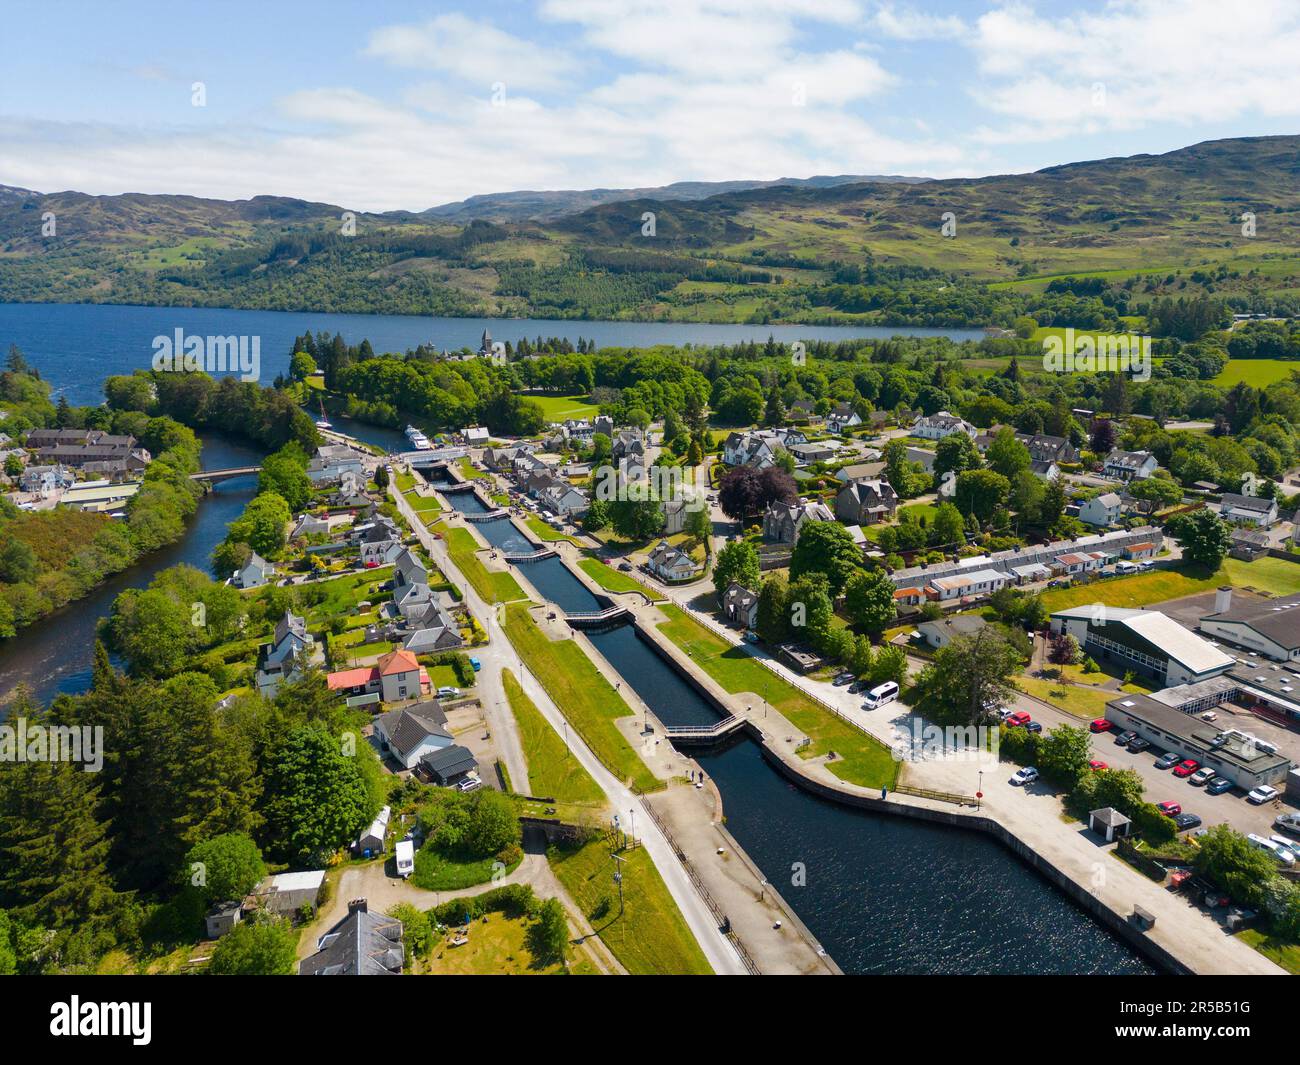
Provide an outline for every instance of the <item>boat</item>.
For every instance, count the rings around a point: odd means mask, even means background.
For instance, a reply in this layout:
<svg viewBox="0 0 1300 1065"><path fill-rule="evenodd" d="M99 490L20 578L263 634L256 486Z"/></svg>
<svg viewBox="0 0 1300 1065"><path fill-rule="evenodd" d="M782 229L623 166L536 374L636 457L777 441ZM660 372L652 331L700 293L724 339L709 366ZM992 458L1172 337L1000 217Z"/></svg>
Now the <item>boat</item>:
<svg viewBox="0 0 1300 1065"><path fill-rule="evenodd" d="M420 450L431 450L432 446L426 436L417 428L408 424L404 432L408 440L415 449Z"/></svg>
<svg viewBox="0 0 1300 1065"><path fill-rule="evenodd" d="M333 427L327 418L323 406L323 401L320 401L320 417L315 423L316 429L332 429Z"/></svg>

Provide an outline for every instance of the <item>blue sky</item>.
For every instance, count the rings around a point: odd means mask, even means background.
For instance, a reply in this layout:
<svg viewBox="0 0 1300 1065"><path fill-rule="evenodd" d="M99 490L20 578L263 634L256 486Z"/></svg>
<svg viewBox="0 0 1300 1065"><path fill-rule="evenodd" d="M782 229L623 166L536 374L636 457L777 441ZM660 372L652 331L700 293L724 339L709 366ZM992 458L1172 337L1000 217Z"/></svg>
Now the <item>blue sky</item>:
<svg viewBox="0 0 1300 1065"><path fill-rule="evenodd" d="M478 193L840 173L900 173L944 177L1023 171L1081 159L1164 151L1210 138L1295 132L1300 125L1300 7L1294 0L1057 0L1053 2L818 0L541 0L439 4L369 2L54 3L6 26L6 76L0 88L0 182L48 191L168 192L236 198L266 193L318 199L361 210L419 209ZM203 106L194 106L194 83L203 83Z"/></svg>

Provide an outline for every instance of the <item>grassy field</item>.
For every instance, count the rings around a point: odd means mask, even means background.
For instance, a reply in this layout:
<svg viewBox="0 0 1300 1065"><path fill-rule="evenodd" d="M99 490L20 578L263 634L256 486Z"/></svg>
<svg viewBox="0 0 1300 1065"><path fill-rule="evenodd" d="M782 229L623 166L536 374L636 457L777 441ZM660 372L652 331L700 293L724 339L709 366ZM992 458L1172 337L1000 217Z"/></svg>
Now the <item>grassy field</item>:
<svg viewBox="0 0 1300 1065"><path fill-rule="evenodd" d="M1270 359L1229 359L1220 374L1213 379L1212 383L1221 387L1229 388L1238 383L1243 382L1256 388L1263 388L1271 384L1288 379L1293 372L1300 371L1300 362L1292 360Z"/></svg>
<svg viewBox="0 0 1300 1065"><path fill-rule="evenodd" d="M1251 588L1277 596L1294 594L1300 591L1300 563L1293 563L1282 559L1267 557L1250 562L1234 559L1225 559L1223 571L1234 586Z"/></svg>
<svg viewBox="0 0 1300 1065"><path fill-rule="evenodd" d="M1300 592L1300 564L1272 558L1264 558L1251 562L1226 558L1220 570L1207 576L1204 570L1186 568L1163 570L1157 569L1131 576L1113 578L1065 588L1045 590L1041 601L1050 612L1095 603L1121 607L1149 606L1211 590L1225 583L1238 587L1248 587L1272 595L1285 595Z"/></svg>
<svg viewBox="0 0 1300 1065"><path fill-rule="evenodd" d="M576 544L577 542L574 538L554 528L538 517L530 516L525 519L525 525L541 540L548 543L560 541L565 541Z"/></svg>
<svg viewBox="0 0 1300 1065"><path fill-rule="evenodd" d="M647 852L640 847L619 853L624 862L615 862L607 843L602 838L578 848L554 848L547 854L554 872L610 950L632 975L660 975L711 974L711 967L686 924ZM612 878L616 864L623 877L624 910L619 912L618 889Z"/></svg>
<svg viewBox="0 0 1300 1065"><path fill-rule="evenodd" d="M413 884L427 890L442 891L458 890L487 883L492 879L497 861L494 857L466 861L462 861L439 854L427 844L416 853L414 873L411 878ZM507 868L507 873L513 871L519 864L520 859Z"/></svg>
<svg viewBox="0 0 1300 1065"><path fill-rule="evenodd" d="M588 401L588 396L558 396L533 393L526 393L525 396L541 406L547 421L563 421L569 419L580 419L589 418L598 413L598 407Z"/></svg>
<svg viewBox="0 0 1300 1065"><path fill-rule="evenodd" d="M662 601L662 597L641 582L626 574L618 571L599 560L590 558L578 561L579 566L605 590L616 593L635 592L642 592L652 601Z"/></svg>
<svg viewBox="0 0 1300 1065"><path fill-rule="evenodd" d="M407 496L407 501L413 511L423 515L427 512L441 512L442 507L437 498L433 496L422 496L411 494Z"/></svg>
<svg viewBox="0 0 1300 1065"><path fill-rule="evenodd" d="M507 606L505 627L508 637L527 665L539 679L565 716L604 765L620 780L647 791L658 790L664 786L650 771L615 725L617 719L633 715L632 710L586 655L582 648L571 640L551 641L538 627L524 605L515 603Z"/></svg>
<svg viewBox="0 0 1300 1065"><path fill-rule="evenodd" d="M469 481L479 480L488 478L489 474L474 467L468 456L460 458L458 465L460 473Z"/></svg>
<svg viewBox="0 0 1300 1065"><path fill-rule="evenodd" d="M1108 702L1118 697L1120 693L1088 687L1081 687L1068 684L1058 684L1054 681L1021 676L1016 678L1016 684L1028 694L1078 717L1089 720L1105 716L1105 709Z"/></svg>
<svg viewBox="0 0 1300 1065"><path fill-rule="evenodd" d="M1300 944L1293 943L1278 939L1256 929L1245 929L1237 934L1239 939L1283 968L1292 975L1300 975Z"/></svg>
<svg viewBox="0 0 1300 1065"><path fill-rule="evenodd" d="M489 913L487 923L480 920L471 924L467 944L452 948L449 934L435 945L427 961L417 965L413 972L431 975L557 975L566 971L562 964L538 965L528 947L528 929L532 922L530 918L510 918L499 912ZM567 972L578 975L592 975L597 971L586 957L580 955L571 961Z"/></svg>
<svg viewBox="0 0 1300 1065"><path fill-rule="evenodd" d="M740 648L732 645L699 624L674 605L667 604L660 607L671 620L657 627L686 652L716 681L730 693L751 692L765 699L813 741L799 753L804 757L814 757L832 750L840 757L829 765L831 772L847 782L869 787L892 786L898 774L898 764L885 746L839 718L761 664Z"/></svg>
<svg viewBox="0 0 1300 1065"><path fill-rule="evenodd" d="M530 795L553 798L560 802L603 804L605 797L600 788L569 751L565 744L524 691L512 671L504 670L502 676L507 699L516 722L528 767L527 791Z"/></svg>
<svg viewBox="0 0 1300 1065"><path fill-rule="evenodd" d="M465 528L441 526L435 530L443 534L447 541L449 554L457 567L482 598L490 603L515 601L528 598L510 572L488 570L476 555L481 549L471 533Z"/></svg>

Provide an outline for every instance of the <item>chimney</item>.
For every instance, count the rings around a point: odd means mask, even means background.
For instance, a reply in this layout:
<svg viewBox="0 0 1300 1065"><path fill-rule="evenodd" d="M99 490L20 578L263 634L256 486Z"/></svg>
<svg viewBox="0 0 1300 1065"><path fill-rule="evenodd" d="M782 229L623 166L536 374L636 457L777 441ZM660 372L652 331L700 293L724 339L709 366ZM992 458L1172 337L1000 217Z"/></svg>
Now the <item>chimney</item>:
<svg viewBox="0 0 1300 1065"><path fill-rule="evenodd" d="M368 905L366 897L348 901L348 914L359 912L364 913L368 912Z"/></svg>
<svg viewBox="0 0 1300 1065"><path fill-rule="evenodd" d="M1221 586L1216 590L1215 603L1215 613L1222 613L1227 611L1231 608L1232 592L1232 586Z"/></svg>

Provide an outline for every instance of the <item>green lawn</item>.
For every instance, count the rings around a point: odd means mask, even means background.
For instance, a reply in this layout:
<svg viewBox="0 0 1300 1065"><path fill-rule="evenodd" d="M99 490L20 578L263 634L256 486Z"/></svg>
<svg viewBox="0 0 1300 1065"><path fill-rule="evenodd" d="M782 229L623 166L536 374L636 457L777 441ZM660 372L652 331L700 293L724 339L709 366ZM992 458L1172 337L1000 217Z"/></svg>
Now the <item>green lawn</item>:
<svg viewBox="0 0 1300 1065"><path fill-rule="evenodd" d="M603 803L605 797L598 785L582 767L519 684L512 671L503 670L502 677L508 703L516 721L528 767L527 791L530 795L553 798L560 802L581 803Z"/></svg>
<svg viewBox="0 0 1300 1065"><path fill-rule="evenodd" d="M440 512L443 508L435 496L422 496L411 494L406 497L411 509L417 513L424 514L428 512Z"/></svg>
<svg viewBox="0 0 1300 1065"><path fill-rule="evenodd" d="M505 602L526 599L526 594L509 571L489 571L477 556L477 552L482 549L469 531L461 527L443 527L434 530L442 533L446 539L450 556L457 567L482 598L490 603Z"/></svg>
<svg viewBox="0 0 1300 1065"><path fill-rule="evenodd" d="M620 852L623 862L615 862L607 843L601 838L577 848L552 848L547 854L554 872L606 945L632 975L706 975L713 971L647 853L642 847ZM616 865L622 876L624 907L620 914L618 888L613 879Z"/></svg>
<svg viewBox="0 0 1300 1065"><path fill-rule="evenodd" d="M598 559L587 558L579 561L579 566L605 590L616 593L635 592L642 592L652 601L662 601L662 597L641 582L626 574L614 569Z"/></svg>
<svg viewBox="0 0 1300 1065"><path fill-rule="evenodd" d="M577 542L574 538L556 529L538 517L530 516L525 519L525 526L544 542L549 542L565 541L576 544Z"/></svg>
<svg viewBox="0 0 1300 1065"><path fill-rule="evenodd" d="M586 396L559 396L530 393L525 393L526 398L540 404L547 421L563 421L569 419L588 419L598 413L598 406L591 404Z"/></svg>
<svg viewBox="0 0 1300 1065"><path fill-rule="evenodd" d="M671 620L657 627L687 653L716 681L731 693L752 692L767 700L813 742L799 753L805 758L818 756L832 750L840 757L828 766L834 774L847 782L868 787L893 786L900 768L888 748L850 724L846 723L754 659L744 649L732 645L699 624L674 605L666 604L659 607Z"/></svg>
<svg viewBox="0 0 1300 1065"><path fill-rule="evenodd" d="M1190 567L1166 570L1157 569L1131 576L1122 576L1070 587L1045 590L1041 601L1050 612L1095 603L1121 607L1152 606L1166 601L1205 592L1226 583L1239 587L1248 587L1272 595L1285 595L1300 592L1300 564L1273 558L1263 558L1252 562L1226 558L1220 570L1212 574Z"/></svg>
<svg viewBox="0 0 1300 1065"><path fill-rule="evenodd" d="M1223 388L1229 388L1241 382L1260 389L1280 381L1288 380L1294 371L1300 371L1300 361L1275 359L1230 359L1212 383Z"/></svg>
<svg viewBox="0 0 1300 1065"><path fill-rule="evenodd" d="M1273 937L1256 929L1245 929L1237 934L1239 939L1283 968L1292 975L1300 975L1300 945Z"/></svg>
<svg viewBox="0 0 1300 1065"><path fill-rule="evenodd" d="M645 791L658 790L664 786L650 771L615 725L616 719L633 715L632 710L580 647L573 640L551 641L538 627L524 604L513 603L506 607L506 630L508 638L565 716L604 765L618 778Z"/></svg>
<svg viewBox="0 0 1300 1065"><path fill-rule="evenodd" d="M458 890L486 883L492 879L497 859L491 857L467 861L460 860L439 854L427 842L416 854L412 883L427 890L440 891ZM507 873L513 871L523 859L521 857L507 868Z"/></svg>
<svg viewBox="0 0 1300 1065"><path fill-rule="evenodd" d="M1066 684L1059 685L1054 681L1022 676L1015 679L1018 686L1031 696L1051 704L1075 716L1090 720L1104 716L1107 702L1119 697L1120 693Z"/></svg>
<svg viewBox="0 0 1300 1065"><path fill-rule="evenodd" d="M542 965L535 961L528 944L528 929L533 922L530 917L510 918L499 912L492 912L486 923L480 920L471 925L467 943L458 947L451 946L452 934L444 935L433 947L428 961L416 963L412 971L417 974L438 975L556 975L567 971L559 962ZM597 971L588 958L570 948L568 972L577 975L594 975Z"/></svg>
<svg viewBox="0 0 1300 1065"><path fill-rule="evenodd" d="M458 465L460 472L469 481L487 479L490 475L474 467L468 456L460 458Z"/></svg>
<svg viewBox="0 0 1300 1065"><path fill-rule="evenodd" d="M1251 588L1277 596L1289 595L1300 592L1300 562L1291 562L1280 558L1264 557L1252 562L1235 559L1225 559L1223 569L1234 586Z"/></svg>

